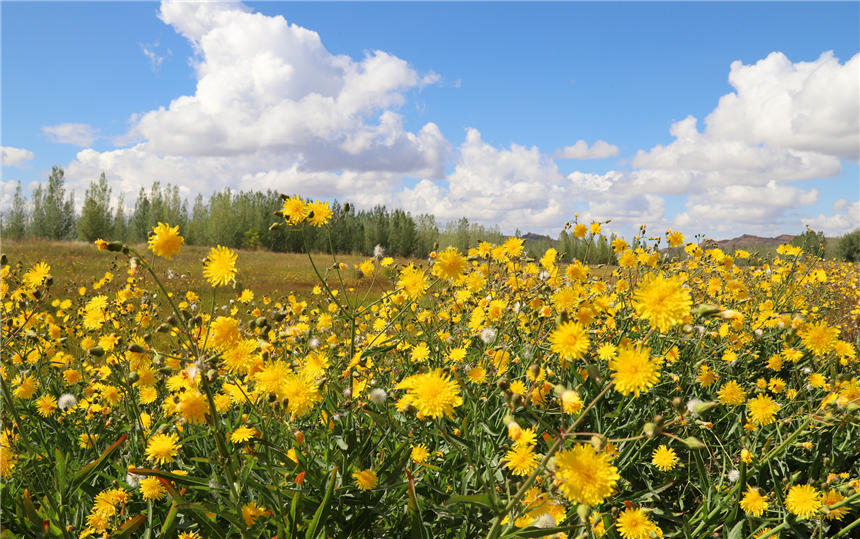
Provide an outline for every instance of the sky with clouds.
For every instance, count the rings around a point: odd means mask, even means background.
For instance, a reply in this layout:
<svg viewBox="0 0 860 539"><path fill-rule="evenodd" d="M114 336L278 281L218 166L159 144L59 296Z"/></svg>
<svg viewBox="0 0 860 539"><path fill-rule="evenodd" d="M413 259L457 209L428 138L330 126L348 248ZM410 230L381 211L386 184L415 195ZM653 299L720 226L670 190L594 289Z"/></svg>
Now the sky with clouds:
<svg viewBox="0 0 860 539"><path fill-rule="evenodd" d="M669 228L721 238L747 233L770 235L801 232L806 224L833 236L860 227L860 3L837 3L370 3L180 2L153 3L2 2L2 177L0 204L7 206L18 180L28 192L59 164L80 201L87 184L104 171L115 193L131 204L139 188L157 180L178 185L188 198L227 188L265 190L352 202L363 208L379 204L435 215L440 222L461 217L502 228L554 234L578 212L581 220L612 219L609 229L627 236L646 223L653 233Z"/></svg>

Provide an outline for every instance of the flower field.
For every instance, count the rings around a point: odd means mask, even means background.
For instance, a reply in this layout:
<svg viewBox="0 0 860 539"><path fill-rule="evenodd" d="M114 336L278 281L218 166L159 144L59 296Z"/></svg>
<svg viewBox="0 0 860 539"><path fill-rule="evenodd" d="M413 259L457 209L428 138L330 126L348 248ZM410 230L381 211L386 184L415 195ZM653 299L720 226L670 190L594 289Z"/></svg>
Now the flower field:
<svg viewBox="0 0 860 539"><path fill-rule="evenodd" d="M382 253L357 265L363 279L347 286L340 276L357 271L332 256L309 256L320 284L305 296L277 289L264 296L238 286L237 253L223 246L213 247L198 269L207 287L168 293L164 265L184 247L179 228L159 223L150 237L147 252L100 239L92 249L94 257L121 254L124 274L83 286L67 298L52 291L51 259L27 266L2 265L2 437L0 441L2 537L520 537L725 537L860 537L860 383L857 353L860 340L860 266L815 259L795 247L782 246L771 261L700 246L671 231L633 246L620 239L612 243L620 264L609 273L577 263L560 265L552 248L537 259L528 258L518 237L497 245L483 243L463 254L452 247L432 253L429 260L399 265ZM328 229L331 217L327 202L307 202L286 198L279 227ZM587 242L601 232L601 223L573 223L571 233ZM227 290L234 299L219 304L211 299Z"/></svg>

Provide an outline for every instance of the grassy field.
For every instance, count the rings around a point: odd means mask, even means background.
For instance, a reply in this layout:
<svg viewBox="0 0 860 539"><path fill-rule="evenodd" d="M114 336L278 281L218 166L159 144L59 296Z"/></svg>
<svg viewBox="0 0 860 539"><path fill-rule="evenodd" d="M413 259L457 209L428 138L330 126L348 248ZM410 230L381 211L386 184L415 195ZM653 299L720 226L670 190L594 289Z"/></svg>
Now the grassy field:
<svg viewBox="0 0 860 539"><path fill-rule="evenodd" d="M25 268L42 261L49 263L54 280L53 295L59 297L77 295L80 287L92 288L93 283L102 279L106 272L112 272L115 281L123 281L128 267L128 258L122 254L99 251L94 245L81 242L30 241L23 242L3 241L2 250L12 265L21 263ZM219 304L230 300L247 287L258 297L268 295L273 298L294 294L305 298L319 282L307 255L296 253L280 253L252 250L238 250L238 290L221 287L216 298ZM144 243L133 247L152 264L169 291L181 294L189 290L198 292L211 289L202 277L202 262L209 252L209 246L184 246L180 254L169 261L153 256ZM361 275L355 266L367 259L359 255L338 255L338 261L349 265L348 269L341 272L345 286L357 294L363 295L370 285L370 279ZM313 257L318 270L323 275L333 264L330 254L318 254ZM390 284L390 279L383 275L376 277L372 288L376 295ZM334 289L339 283L334 271L329 271L328 282ZM409 263L404 258L396 263Z"/></svg>

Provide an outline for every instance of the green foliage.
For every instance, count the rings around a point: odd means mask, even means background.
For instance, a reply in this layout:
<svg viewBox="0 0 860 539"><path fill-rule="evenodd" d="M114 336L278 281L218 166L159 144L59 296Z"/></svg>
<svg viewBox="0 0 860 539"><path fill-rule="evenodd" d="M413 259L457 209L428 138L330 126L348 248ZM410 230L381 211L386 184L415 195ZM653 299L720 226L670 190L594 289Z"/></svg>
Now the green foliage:
<svg viewBox="0 0 860 539"><path fill-rule="evenodd" d="M837 247L837 257L849 262L860 262L860 227L851 232L846 234L840 238Z"/></svg>
<svg viewBox="0 0 860 539"><path fill-rule="evenodd" d="M824 257L826 248L826 242L822 231L816 232L808 228L805 232L795 237L791 242L791 244L802 248L804 252L805 252L818 257Z"/></svg>
<svg viewBox="0 0 860 539"><path fill-rule="evenodd" d="M92 242L99 238L113 238L113 218L110 206L110 198L111 190L103 172L97 182L91 182L87 190L81 216L78 221L77 226L78 238L88 242Z"/></svg>
<svg viewBox="0 0 860 539"><path fill-rule="evenodd" d="M4 237L19 240L23 238L27 232L28 220L28 214L26 206L26 201L22 195L22 187L19 180L16 185L16 189L13 197L12 204L10 208L3 217L2 226L2 233Z"/></svg>
<svg viewBox="0 0 860 539"><path fill-rule="evenodd" d="M73 239L75 230L74 194L70 193L66 198L64 172L61 167L54 166L50 175L46 186L39 185L33 192L32 203L33 203L30 235L36 237L57 240Z"/></svg>

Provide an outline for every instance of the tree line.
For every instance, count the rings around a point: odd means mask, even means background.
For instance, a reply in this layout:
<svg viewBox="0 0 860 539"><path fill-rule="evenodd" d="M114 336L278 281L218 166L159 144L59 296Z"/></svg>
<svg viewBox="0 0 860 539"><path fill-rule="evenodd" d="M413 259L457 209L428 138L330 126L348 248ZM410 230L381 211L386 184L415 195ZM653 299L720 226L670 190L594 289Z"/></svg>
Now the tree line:
<svg viewBox="0 0 860 539"><path fill-rule="evenodd" d="M383 206L359 210L348 204L332 201L331 235L324 229L305 227L302 232L287 226L270 227L280 219L274 215L282 206L282 196L276 191L224 191L212 193L207 199L200 193L191 202L182 196L177 186L155 182L148 189L140 188L133 205L128 206L121 195L115 201L104 173L89 184L79 213L72 192L66 189L63 168L54 166L47 182L36 186L28 200L19 181L10 206L3 214L0 222L3 238L17 240L34 239L94 241L98 238L136 243L145 242L154 226L161 222L178 225L187 243L193 245L224 245L232 248L263 249L282 252L325 251L371 255L379 244L389 256L425 257L435 249L454 246L464 252L484 241L499 244L507 239L498 226L490 227L463 218L441 224L430 214L413 215L401 209L389 209ZM563 232L558 239L527 234L526 248L537 257L549 247L558 248L561 259L570 260L571 255L590 263L609 262L613 258L606 238L600 237L591 248Z"/></svg>

